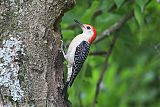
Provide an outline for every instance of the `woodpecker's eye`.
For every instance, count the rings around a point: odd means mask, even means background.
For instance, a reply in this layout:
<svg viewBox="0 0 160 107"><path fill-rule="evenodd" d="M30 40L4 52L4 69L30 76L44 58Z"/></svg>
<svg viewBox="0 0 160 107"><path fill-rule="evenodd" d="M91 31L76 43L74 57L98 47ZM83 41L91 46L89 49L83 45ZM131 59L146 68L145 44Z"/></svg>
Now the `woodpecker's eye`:
<svg viewBox="0 0 160 107"><path fill-rule="evenodd" d="M87 28L89 31L91 29L88 25Z"/></svg>

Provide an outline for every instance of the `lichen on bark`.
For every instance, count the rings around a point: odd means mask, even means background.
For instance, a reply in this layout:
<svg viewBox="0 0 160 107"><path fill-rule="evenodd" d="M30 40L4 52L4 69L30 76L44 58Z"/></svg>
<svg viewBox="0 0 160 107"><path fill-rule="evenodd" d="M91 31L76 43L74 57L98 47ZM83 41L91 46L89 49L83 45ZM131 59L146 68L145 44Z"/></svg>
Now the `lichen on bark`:
<svg viewBox="0 0 160 107"><path fill-rule="evenodd" d="M19 67L20 69L19 64L17 60L19 60L19 55L25 55L23 48L24 46L22 43L22 41L14 37L11 36L13 35L9 35L10 38L7 40L3 40L2 48L0 48L0 60L1 58L0 67L0 86L8 87L10 91L10 95L12 96L12 100L17 101L17 100L21 100L23 98L24 94L23 90L21 89L18 77Z"/></svg>
<svg viewBox="0 0 160 107"><path fill-rule="evenodd" d="M74 0L16 0L2 0L0 3L0 48L3 49L3 40L10 40L9 34L15 38L19 36L22 43L24 49L25 55L22 54L20 55L16 52L19 60L17 60L19 67L16 79L17 78L20 84L20 86L23 90L23 98L20 100L12 100L12 96L8 87L1 85L1 92L0 90L1 97L0 99L3 104L8 105L27 106L45 107L43 106L52 107L63 107L67 106L65 101L61 93L61 89L63 88L63 59L62 54L58 51L60 47L61 41L60 43L61 38L60 25L61 18L66 11L70 9L74 6Z"/></svg>

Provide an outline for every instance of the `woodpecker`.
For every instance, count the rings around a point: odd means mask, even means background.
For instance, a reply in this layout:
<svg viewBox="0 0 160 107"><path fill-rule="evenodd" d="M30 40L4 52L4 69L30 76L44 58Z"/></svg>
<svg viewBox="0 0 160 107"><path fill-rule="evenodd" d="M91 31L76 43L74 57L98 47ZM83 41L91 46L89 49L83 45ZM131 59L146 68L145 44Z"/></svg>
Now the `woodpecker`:
<svg viewBox="0 0 160 107"><path fill-rule="evenodd" d="M91 25L87 24L83 24L77 20L74 19L75 22L79 25L83 32L83 33L76 36L71 42L68 49L66 55L65 52L63 50L63 42L62 40L62 44L61 48L63 55L66 60L68 64L67 67L68 67L68 71L67 80L64 86L64 90L68 90L67 89L69 85L71 87L74 81L74 80L80 71L84 62L86 59L89 52L90 46L95 39L96 37L96 29Z"/></svg>

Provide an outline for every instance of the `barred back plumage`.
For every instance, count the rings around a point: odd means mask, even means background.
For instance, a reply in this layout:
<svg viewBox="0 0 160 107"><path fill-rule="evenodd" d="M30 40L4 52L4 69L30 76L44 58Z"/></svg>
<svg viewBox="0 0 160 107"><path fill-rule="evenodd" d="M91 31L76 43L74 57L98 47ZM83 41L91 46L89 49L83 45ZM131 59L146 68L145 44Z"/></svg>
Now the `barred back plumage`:
<svg viewBox="0 0 160 107"><path fill-rule="evenodd" d="M70 75L74 78L70 78L69 82L68 80L68 85L71 87L73 83L74 80L80 71L84 62L86 59L89 52L90 46L88 42L86 41L82 41L77 47L75 53L74 61L75 61L72 68L72 74Z"/></svg>

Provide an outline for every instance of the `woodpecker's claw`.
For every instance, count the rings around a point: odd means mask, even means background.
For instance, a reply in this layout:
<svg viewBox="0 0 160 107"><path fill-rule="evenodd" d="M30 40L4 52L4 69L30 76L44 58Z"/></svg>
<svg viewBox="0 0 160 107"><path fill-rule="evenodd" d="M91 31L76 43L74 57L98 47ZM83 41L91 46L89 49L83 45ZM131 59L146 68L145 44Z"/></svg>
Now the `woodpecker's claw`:
<svg viewBox="0 0 160 107"><path fill-rule="evenodd" d="M63 41L61 39L61 46L58 50L61 52L65 51L63 49Z"/></svg>
<svg viewBox="0 0 160 107"><path fill-rule="evenodd" d="M64 49L62 48L66 49L66 44L65 46L62 39L61 41L61 48Z"/></svg>
<svg viewBox="0 0 160 107"><path fill-rule="evenodd" d="M63 47L63 40L61 40L61 47Z"/></svg>
<svg viewBox="0 0 160 107"><path fill-rule="evenodd" d="M61 46L59 50L63 53L64 58L66 59L66 55L63 48L64 44L63 46L63 40L61 40Z"/></svg>

